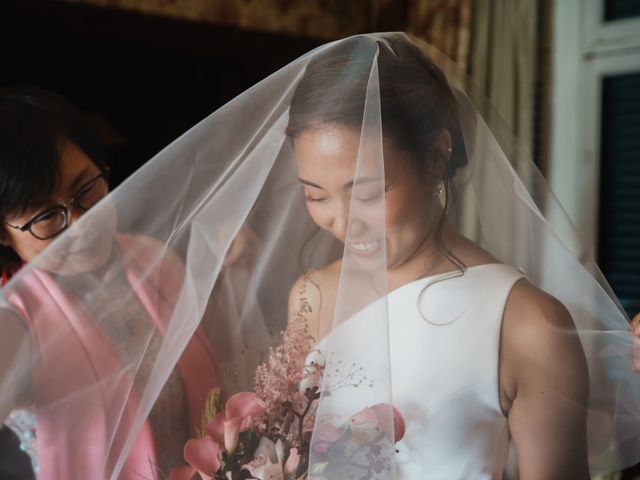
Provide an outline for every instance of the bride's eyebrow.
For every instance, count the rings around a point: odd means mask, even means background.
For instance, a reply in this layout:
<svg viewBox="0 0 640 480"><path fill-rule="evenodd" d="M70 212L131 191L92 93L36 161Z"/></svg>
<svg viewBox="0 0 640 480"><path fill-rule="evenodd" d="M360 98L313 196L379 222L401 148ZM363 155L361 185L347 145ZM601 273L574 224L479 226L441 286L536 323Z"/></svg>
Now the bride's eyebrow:
<svg viewBox="0 0 640 480"><path fill-rule="evenodd" d="M325 190L324 189L324 188L319 185L307 180L300 178L298 178L298 179L302 184Z"/></svg>
<svg viewBox="0 0 640 480"><path fill-rule="evenodd" d="M360 178L352 180L344 184L342 188L347 189L351 188L355 185L360 185L368 183L380 182L382 179L379 177L360 177ZM317 184L299 177L298 179L302 184L321 189L325 190L323 187Z"/></svg>

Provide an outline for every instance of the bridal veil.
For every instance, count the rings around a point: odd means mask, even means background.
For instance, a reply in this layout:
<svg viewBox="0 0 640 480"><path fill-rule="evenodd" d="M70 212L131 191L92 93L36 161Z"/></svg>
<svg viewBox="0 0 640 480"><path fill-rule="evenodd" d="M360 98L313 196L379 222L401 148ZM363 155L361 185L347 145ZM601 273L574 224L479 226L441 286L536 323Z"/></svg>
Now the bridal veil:
<svg viewBox="0 0 640 480"><path fill-rule="evenodd" d="M2 291L2 319L5 355L0 356L0 414L27 403L34 403L38 419L49 422L47 441L61 442L66 463L83 462L88 456L99 467L92 478L118 478L124 471L156 400L197 329L211 345L216 371L191 373L210 376L228 394L253 389L255 370L287 324L289 290L304 273L342 259L332 315L334 331L366 307L366 328L348 335L329 335L324 342L324 382L342 390L367 389L361 405L343 406L331 394L319 399L316 426L326 419L343 419L370 405L393 402L389 341L387 258L384 254L385 218L385 196L385 129L403 133L409 146L431 155L429 125L421 110L426 101L451 137L451 151L444 164L435 198L444 206L448 222L503 262L521 270L532 283L560 300L570 312L577 329L566 334L579 336L589 366L590 394L588 405L575 405L588 410L589 463L593 473L612 471L640 461L640 376L631 371L632 338L626 316L593 260L577 247L570 221L531 161L526 178L520 178L504 145L513 143L505 132L492 132L483 119L485 102L457 67L418 40L400 33L361 35L324 45L296 60L226 104L170 144L59 237L52 245L18 273ZM315 225L308 213L299 179L292 137L321 114L323 122L346 125L358 132L359 144L347 213L347 245L364 223L370 244L381 240L381 253L364 258ZM114 317L94 295L105 275L123 283L125 293L108 307L122 313L141 300L155 316L145 328L109 327L103 319ZM330 77L344 86L337 95L331 88L306 96L307 87ZM405 63L424 72L420 81L395 83ZM376 352L375 361L351 361L354 344ZM376 473L376 478L393 479L393 457ZM347 117L341 107L346 102L359 102L360 111ZM78 258L103 258L99 268L88 269ZM228 261L235 248L243 251L238 261ZM456 318L428 319L444 326ZM384 431L393 432L391 411ZM433 84L423 92L420 82ZM366 243L352 248L374 248Z"/></svg>

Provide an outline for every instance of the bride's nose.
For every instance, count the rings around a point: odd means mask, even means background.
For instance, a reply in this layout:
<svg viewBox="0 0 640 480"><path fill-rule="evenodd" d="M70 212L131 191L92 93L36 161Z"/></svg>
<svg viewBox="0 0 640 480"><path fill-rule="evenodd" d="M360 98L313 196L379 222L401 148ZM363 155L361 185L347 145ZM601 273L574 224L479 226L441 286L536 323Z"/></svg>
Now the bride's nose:
<svg viewBox="0 0 640 480"><path fill-rule="evenodd" d="M357 237L365 233L367 228L366 223L359 219L356 218L351 220L348 227L348 233L350 237Z"/></svg>
<svg viewBox="0 0 640 480"><path fill-rule="evenodd" d="M347 232L349 221L349 212L348 214L349 205L348 204L344 205L339 205L334 213L332 221L331 230L334 236L339 239L343 241L346 239Z"/></svg>

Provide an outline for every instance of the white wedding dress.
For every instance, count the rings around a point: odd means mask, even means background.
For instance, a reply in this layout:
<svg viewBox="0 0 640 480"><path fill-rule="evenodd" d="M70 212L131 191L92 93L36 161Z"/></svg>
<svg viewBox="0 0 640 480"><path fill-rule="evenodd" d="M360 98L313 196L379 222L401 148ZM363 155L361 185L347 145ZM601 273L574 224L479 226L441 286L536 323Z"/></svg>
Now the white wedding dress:
<svg viewBox="0 0 640 480"><path fill-rule="evenodd" d="M391 368L392 401L406 419L406 435L396 446L396 479L408 480L431 479L501 479L507 458L510 437L506 418L500 406L498 365L501 324L505 304L513 286L523 275L513 267L501 264L486 264L468 268L464 275L435 283L442 275L427 277L409 283L388 294L389 327ZM342 362L353 361L366 371L376 371L388 360L366 341L362 342L362 332L366 332L367 315L377 306L373 303L339 326L317 346L323 355L332 353L326 349L339 349ZM331 394L330 403L346 415L354 413L367 403L368 388L342 388ZM351 359L345 358L345 352L350 352ZM421 313L417 308L420 299Z"/></svg>

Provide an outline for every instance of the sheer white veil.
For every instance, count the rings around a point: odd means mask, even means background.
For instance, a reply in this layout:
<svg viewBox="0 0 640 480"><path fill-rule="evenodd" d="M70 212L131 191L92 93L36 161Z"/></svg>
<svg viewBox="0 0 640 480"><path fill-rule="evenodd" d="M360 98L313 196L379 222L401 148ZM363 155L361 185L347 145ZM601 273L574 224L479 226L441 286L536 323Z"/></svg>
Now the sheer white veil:
<svg viewBox="0 0 640 480"><path fill-rule="evenodd" d="M56 459L45 455L43 467L62 464L69 478L148 478L154 475L139 471L151 459L131 459L148 429L146 421L167 380L188 351L181 373L191 370L194 384L220 385L227 394L253 389L255 369L287 323L289 289L308 270L342 260L332 320L335 332L357 312L367 311L367 327L357 335L328 335L321 348L332 355L325 368L325 384L333 382L345 364L358 363L360 353L373 350L378 354L360 363L365 370L355 381L345 373L342 390L361 388L364 377L368 393L345 405L340 394L321 398L316 423L348 417L365 407L392 401L386 254L376 255L364 262L327 232L318 229L308 214L299 181L292 139L295 122L304 122L305 108L293 111L292 102L310 106L322 98L301 98L300 84L318 80L312 75L334 75L350 87L351 98L336 98L333 122L358 129L360 141L348 214L349 233L354 222L365 222L372 238L385 239L385 202L364 203L358 200L358 180L369 179L368 196L385 196L383 142L394 118L416 118L422 115L416 85L395 85L394 96L416 95L416 111L398 111L381 101L381 85L399 63L409 62L434 84L433 106L454 140L445 180L447 203L458 197L457 208L447 208L448 221L504 263L521 269L532 283L562 301L572 316L581 342L589 365L590 393L588 408L589 460L593 475L640 462L640 376L631 372L632 339L626 317L595 262L577 249L572 224L531 161L524 181L518 176L502 146L512 140L507 132L491 132L477 106L485 103L454 65L415 38L399 33L361 35L324 45L284 67L210 115L164 149L22 269L2 291L2 314L11 355L0 356L0 414L26 403L34 403L43 438L38 439L41 451L56 442ZM109 324L115 315L124 318L141 302L152 319L135 329ZM107 312L93 293L103 288L106 280L122 287ZM355 118L342 118L340 104L356 98L363 105ZM239 262L225 261L238 242L251 237ZM374 477L394 479L393 456ZM420 135L423 125L398 122L410 138ZM210 352L214 367L200 370L192 365ZM394 432L390 412L384 432ZM194 346L194 333L209 347ZM201 393L191 404L194 410L203 400Z"/></svg>

